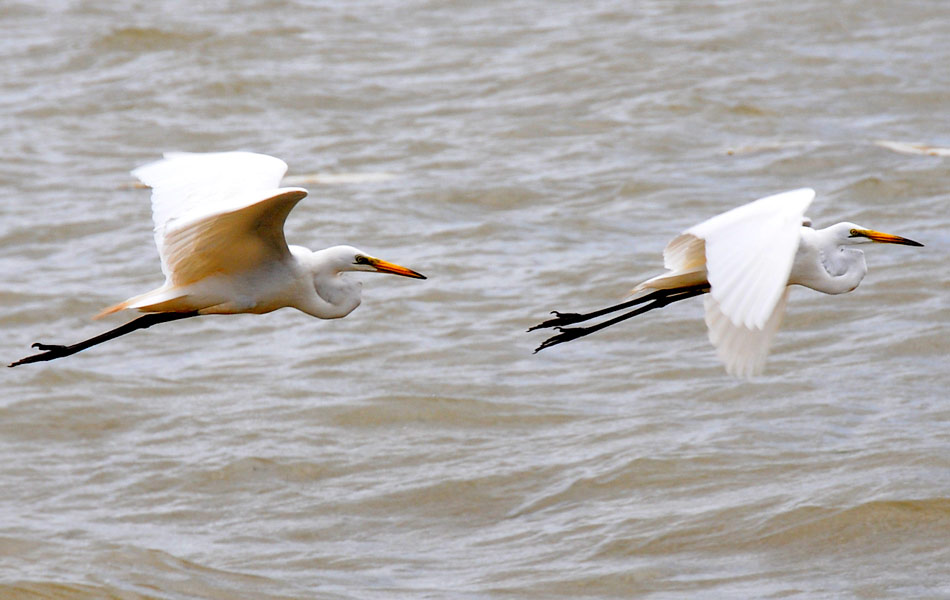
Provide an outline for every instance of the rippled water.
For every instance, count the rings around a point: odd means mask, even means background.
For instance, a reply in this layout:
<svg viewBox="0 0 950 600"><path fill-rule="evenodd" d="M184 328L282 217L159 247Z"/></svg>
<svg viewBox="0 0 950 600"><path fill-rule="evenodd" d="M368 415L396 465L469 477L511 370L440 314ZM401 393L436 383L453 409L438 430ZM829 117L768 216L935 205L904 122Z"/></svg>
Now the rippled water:
<svg viewBox="0 0 950 600"><path fill-rule="evenodd" d="M740 597L847 598L950 597L950 470L948 324L950 158L893 151L876 140L950 146L950 17L940 2L700 2L485 3L257 1L100 3L7 1L0 11L0 294L4 362L24 356L31 341L72 342L119 323L90 321L97 310L162 282L151 234L147 192L129 187L128 171L168 150L254 150L283 157L292 175L343 174L358 181L312 188L288 221L289 241L313 248L346 242L429 275L427 282L366 276L363 305L346 319L326 323L289 310L264 316L210 317L155 327L69 358L3 372L0 412L0 596L7 598L364 598ZM668 308L585 339L531 355L544 336L523 332L553 309L589 309L611 303L661 268L660 250L671 237L697 221L762 195L808 185L819 190L810 214L819 227L844 219L920 240L926 248L870 248L870 274L856 293L834 297L796 289L765 375L747 383L726 377L706 339L699 299Z"/></svg>

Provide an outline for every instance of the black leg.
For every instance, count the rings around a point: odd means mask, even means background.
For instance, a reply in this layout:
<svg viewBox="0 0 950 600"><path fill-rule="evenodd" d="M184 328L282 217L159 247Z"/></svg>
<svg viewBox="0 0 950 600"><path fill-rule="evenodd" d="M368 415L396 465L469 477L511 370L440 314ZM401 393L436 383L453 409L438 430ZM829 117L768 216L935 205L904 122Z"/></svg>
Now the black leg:
<svg viewBox="0 0 950 600"><path fill-rule="evenodd" d="M116 328L99 335L69 346L35 343L31 346L43 352L26 357L8 365L8 367L14 367L19 365L43 361L47 361L72 355L83 350L139 329L144 329L157 324L196 316L200 313L196 311L184 313L150 313L136 319Z"/></svg>
<svg viewBox="0 0 950 600"><path fill-rule="evenodd" d="M537 329L553 327L560 327L588 320L644 303L659 300L679 293L701 289L700 293L708 292L708 283L671 290L667 289L661 289L625 302L588 313L563 313L556 311L552 311L555 317L532 327L526 330L530 332Z"/></svg>
<svg viewBox="0 0 950 600"><path fill-rule="evenodd" d="M619 316L589 327L566 328L557 326L559 333L545 340L534 352L588 335L605 328L654 309L663 307L675 302L707 293L710 289L705 285L682 288L675 290L660 290L632 301L583 315L578 315L584 318L567 322L577 322L619 310L623 308L651 300L649 304ZM542 324L535 328L549 325Z"/></svg>
<svg viewBox="0 0 950 600"><path fill-rule="evenodd" d="M625 302L588 313L564 313L557 311L552 311L555 317L532 327L527 330L529 332L537 329L553 327L559 327L585 321L633 306L654 300L657 298L668 294L668 290L660 290L644 295Z"/></svg>

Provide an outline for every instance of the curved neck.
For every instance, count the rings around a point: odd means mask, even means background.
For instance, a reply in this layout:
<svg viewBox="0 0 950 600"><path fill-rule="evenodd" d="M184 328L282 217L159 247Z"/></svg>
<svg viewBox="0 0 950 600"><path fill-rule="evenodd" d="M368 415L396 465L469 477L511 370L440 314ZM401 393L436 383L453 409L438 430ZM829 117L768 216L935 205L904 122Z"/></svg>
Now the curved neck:
<svg viewBox="0 0 950 600"><path fill-rule="evenodd" d="M319 318L327 319L342 318L357 308L361 302L361 286L360 282L342 277L342 270L328 253L329 249L312 252L304 248L291 246L291 251L302 268L300 276L303 291L295 307L306 313Z"/></svg>
<svg viewBox="0 0 950 600"><path fill-rule="evenodd" d="M856 248L842 245L828 236L821 235L825 230L817 232L810 228L802 227L802 240L795 258L789 280L789 284L797 284L829 294L839 294L849 292L858 286L867 273L867 265L862 251Z"/></svg>
<svg viewBox="0 0 950 600"><path fill-rule="evenodd" d="M867 272L867 266L863 251L854 248L840 247L831 250L825 257L825 269L829 277L829 282L833 284L834 289L826 293L844 293L852 291L861 283Z"/></svg>

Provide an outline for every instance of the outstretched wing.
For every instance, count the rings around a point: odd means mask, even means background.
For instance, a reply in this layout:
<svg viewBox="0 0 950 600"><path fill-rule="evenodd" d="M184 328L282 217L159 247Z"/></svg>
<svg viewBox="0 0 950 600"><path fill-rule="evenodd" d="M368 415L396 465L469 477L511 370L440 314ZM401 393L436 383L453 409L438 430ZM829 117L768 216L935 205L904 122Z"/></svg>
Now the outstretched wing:
<svg viewBox="0 0 950 600"><path fill-rule="evenodd" d="M772 341L783 318L788 295L787 284L800 239L804 213L814 198L815 191L805 188L763 198L721 214L689 229L670 243L665 252L667 266L695 263L697 251L704 251L707 276L710 286L710 295L705 302L705 317L710 339L729 374L745 378L761 372Z"/></svg>
<svg viewBox="0 0 950 600"><path fill-rule="evenodd" d="M711 287L711 295L718 305L719 309L734 325L752 329L763 329L769 321L785 290L800 240L804 212L815 197L815 190L804 188L763 198L716 216L689 229L685 233L704 240L707 276Z"/></svg>
<svg viewBox="0 0 950 600"><path fill-rule="evenodd" d="M185 285L214 274L228 274L255 268L269 261L280 260L290 255L282 228L290 211L307 193L303 188L279 188L279 182L287 168L284 162L274 157L245 152L203 154L167 153L164 159L136 169L131 173L153 189L152 203L155 238L168 284Z"/></svg>

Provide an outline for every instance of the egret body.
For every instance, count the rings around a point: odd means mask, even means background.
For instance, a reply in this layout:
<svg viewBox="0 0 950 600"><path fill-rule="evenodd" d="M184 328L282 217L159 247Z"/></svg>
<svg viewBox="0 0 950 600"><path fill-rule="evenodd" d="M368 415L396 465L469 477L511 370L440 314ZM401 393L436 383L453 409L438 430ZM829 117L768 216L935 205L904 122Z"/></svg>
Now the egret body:
<svg viewBox="0 0 950 600"><path fill-rule="evenodd" d="M918 242L846 222L815 231L804 214L816 194L813 190L805 188L766 197L721 214L690 228L672 240L664 250L664 262L667 272L642 282L633 289L633 300L586 314L554 312L555 317L528 330L555 326L560 333L543 342L536 351L584 336L629 318L683 299L705 294L705 317L710 339L729 374L747 378L762 371L772 341L784 314L790 285L800 285L828 294L839 294L853 291L867 274L867 264L860 246L875 243L923 246ZM593 326L571 328L566 326L639 305L636 309Z"/></svg>
<svg viewBox="0 0 950 600"><path fill-rule="evenodd" d="M367 254L351 246L336 246L314 252L300 246L287 246L283 226L292 208L308 194L305 188L278 186L288 166L278 158L245 152L217 153L166 153L163 159L134 170L132 174L151 189L155 238L165 279L164 285L103 310L98 317L126 309L150 313L111 331L70 346L33 344L43 352L14 362L10 366L64 357L127 333L163 322L207 314L265 313L289 306L321 319L343 318L361 303L361 282L342 276L345 272L378 272L425 280L422 274Z"/></svg>

